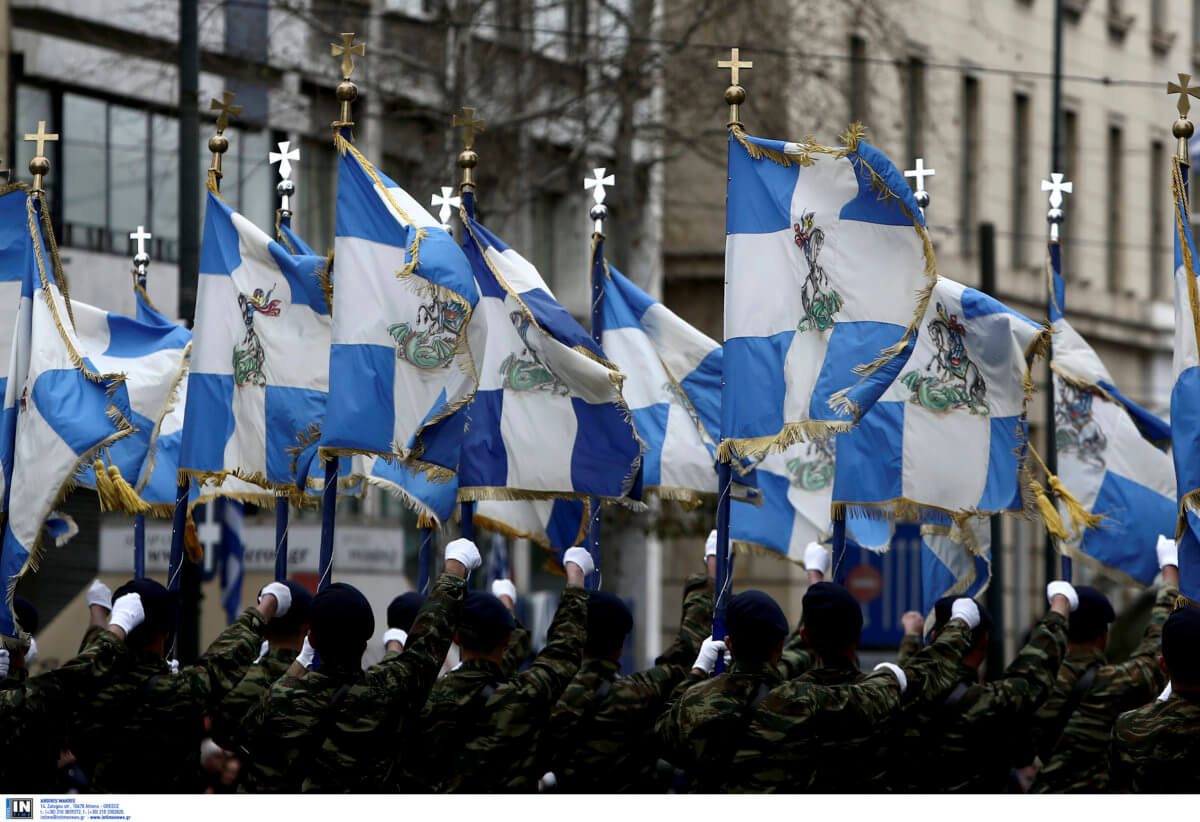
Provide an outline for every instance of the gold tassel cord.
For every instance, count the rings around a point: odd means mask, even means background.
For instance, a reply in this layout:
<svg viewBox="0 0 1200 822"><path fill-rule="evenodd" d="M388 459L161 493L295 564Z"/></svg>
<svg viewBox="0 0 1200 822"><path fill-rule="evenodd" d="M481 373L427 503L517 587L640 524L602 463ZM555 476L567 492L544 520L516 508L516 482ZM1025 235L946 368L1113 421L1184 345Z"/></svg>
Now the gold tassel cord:
<svg viewBox="0 0 1200 822"><path fill-rule="evenodd" d="M1049 486L1054 495L1061 501L1066 509L1075 533L1081 534L1087 529L1100 527L1105 518L1101 515L1088 512L1080 502L1066 489L1057 476L1051 475L1048 479Z"/></svg>
<svg viewBox="0 0 1200 822"><path fill-rule="evenodd" d="M1030 486L1035 496L1037 507L1047 530L1052 537L1057 540L1067 540L1069 536L1054 504L1050 499L1041 483L1035 480L1030 480Z"/></svg>
<svg viewBox="0 0 1200 822"><path fill-rule="evenodd" d="M120 506L116 491L112 486L111 480L102 461L98 457L92 464L95 478L96 490L99 500L101 511L119 510Z"/></svg>
<svg viewBox="0 0 1200 822"><path fill-rule="evenodd" d="M140 498L134 490L124 478L116 465L110 465L107 471L111 487L120 510L133 514L145 514L150 512L150 506Z"/></svg>

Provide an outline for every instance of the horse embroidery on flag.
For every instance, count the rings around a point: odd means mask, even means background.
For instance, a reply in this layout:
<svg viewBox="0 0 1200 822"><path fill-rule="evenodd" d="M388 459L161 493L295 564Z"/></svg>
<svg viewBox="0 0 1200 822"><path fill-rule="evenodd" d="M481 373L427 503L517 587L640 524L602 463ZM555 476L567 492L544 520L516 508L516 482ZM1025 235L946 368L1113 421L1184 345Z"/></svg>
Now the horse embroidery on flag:
<svg viewBox="0 0 1200 822"><path fill-rule="evenodd" d="M262 288L256 288L251 296L238 294L238 301L246 331L243 340L233 348L233 364L235 384L239 387L249 384L260 386L266 386L266 378L263 372L263 367L265 360L265 351L254 327L254 319L256 312L271 317L280 317L280 299L271 299L274 288L264 294Z"/></svg>
<svg viewBox="0 0 1200 822"><path fill-rule="evenodd" d="M1074 452L1081 461L1102 470L1107 466L1103 453L1107 447L1107 437L1093 416L1093 393L1072 384L1055 375L1059 399L1055 407L1056 445L1058 452Z"/></svg>
<svg viewBox="0 0 1200 822"><path fill-rule="evenodd" d="M388 331L397 343L396 357L422 370L429 370L448 367L455 354L457 342L466 315L461 305L453 302L444 302L435 298L431 303L421 305L418 311L416 323L412 325L406 322L397 323L388 327Z"/></svg>
<svg viewBox="0 0 1200 822"><path fill-rule="evenodd" d="M802 332L813 330L821 332L831 329L835 323L835 315L842 305L842 298L836 291L831 289L829 277L818 260L824 241L824 231L815 225L814 212L803 212L802 221L794 224L795 244L803 250L808 266L808 272L801 290L801 297L805 315L796 328Z"/></svg>
<svg viewBox="0 0 1200 822"><path fill-rule="evenodd" d="M835 463L835 441L832 436L823 440L807 442L804 457L793 457L787 461L786 467L791 477L791 485L810 492L820 491L828 487L833 480Z"/></svg>
<svg viewBox="0 0 1200 822"><path fill-rule="evenodd" d="M563 396L570 395L570 388L552 372L550 368L542 362L536 350L529 345L528 332L530 321L523 311L512 311L509 318L525 343L525 350L533 359L523 359L513 352L502 363L500 369L503 387L516 391L529 391L540 390Z"/></svg>
<svg viewBox="0 0 1200 822"><path fill-rule="evenodd" d="M937 317L929 322L927 329L936 350L933 360L926 365L925 371L935 373L923 375L919 370L902 375L901 380L912 392L910 401L937 413L961 409L980 416L989 416L990 408L985 398L987 386L977 366L971 359L966 348L966 329L955 314L948 314L939 302L936 309Z"/></svg>

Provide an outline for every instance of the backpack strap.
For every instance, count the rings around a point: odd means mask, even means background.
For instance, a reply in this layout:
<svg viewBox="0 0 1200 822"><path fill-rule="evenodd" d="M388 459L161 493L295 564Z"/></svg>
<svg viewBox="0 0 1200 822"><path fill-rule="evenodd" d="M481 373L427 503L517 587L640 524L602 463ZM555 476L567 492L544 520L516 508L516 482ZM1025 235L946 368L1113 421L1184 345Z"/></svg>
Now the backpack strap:
<svg viewBox="0 0 1200 822"><path fill-rule="evenodd" d="M964 681L960 680L951 691L943 703L943 708L950 710L958 708L970 688L970 684Z"/></svg>

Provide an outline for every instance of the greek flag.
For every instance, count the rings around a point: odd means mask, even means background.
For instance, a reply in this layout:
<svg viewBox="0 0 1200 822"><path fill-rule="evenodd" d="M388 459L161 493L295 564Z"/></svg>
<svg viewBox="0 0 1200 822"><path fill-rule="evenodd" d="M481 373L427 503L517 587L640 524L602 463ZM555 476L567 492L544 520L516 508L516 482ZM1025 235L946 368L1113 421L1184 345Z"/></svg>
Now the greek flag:
<svg viewBox="0 0 1200 822"><path fill-rule="evenodd" d="M811 142L791 143L753 138L735 130L730 136L727 205L724 374L726 383L722 413L721 456L761 454L806 439L848 430L871 408L907 362L936 277L932 246L909 185L889 160L850 131L844 148L828 149Z"/></svg>
<svg viewBox="0 0 1200 822"><path fill-rule="evenodd" d="M6 307L17 306L6 354L7 367L3 411L0 420L0 462L3 466L3 496L6 519L0 551L0 571L5 607L0 608L0 634L15 638L17 630L11 604L17 582L27 570L36 568L45 546L44 524L59 501L69 492L78 469L103 447L113 445L132 430L118 396L109 396L121 386L122 376L101 373L74 331L70 306L60 290L61 265L48 251L42 232L42 200L18 189L0 197L0 288Z"/></svg>
<svg viewBox="0 0 1200 822"><path fill-rule="evenodd" d="M1053 297L1049 310L1054 333L1052 354L1058 479L1088 513L1104 517L1097 527L1088 527L1076 517L1063 547L1072 557L1099 564L1111 574L1150 585L1159 571L1154 547L1159 535L1173 535L1176 521L1176 486L1171 457L1164 451L1171 438L1170 426L1122 395L1098 355L1065 319L1065 288L1061 273L1061 248L1055 243L1049 247L1049 269ZM1064 523L1072 522L1069 505L1059 503Z"/></svg>
<svg viewBox="0 0 1200 822"><path fill-rule="evenodd" d="M632 490L641 461L642 444L634 430L621 388L622 376L589 335L554 298L535 268L463 211L464 247L481 294L471 326L472 350L484 353L478 358L479 390L467 411L468 422L459 470L460 500L600 497L620 500Z"/></svg>
<svg viewBox="0 0 1200 822"><path fill-rule="evenodd" d="M1200 603L1200 347L1200 287L1196 275L1196 247L1192 236L1187 186L1184 175L1187 171L1176 158L1173 162L1173 192L1175 200L1175 325L1174 362L1175 382L1171 397L1171 434L1178 500L1176 534L1178 543L1181 593L1194 603Z"/></svg>
<svg viewBox="0 0 1200 822"><path fill-rule="evenodd" d="M482 500L475 505L474 521L477 526L511 537L528 539L549 553L551 557L558 557L568 548L585 545L591 508L589 499ZM549 562L547 567L562 567L553 565Z"/></svg>
<svg viewBox="0 0 1200 822"><path fill-rule="evenodd" d="M296 452L314 439L325 408L328 381L330 310L322 280L325 262L319 257L294 256L209 191L200 266L195 329L180 455L179 469L198 484L220 483L229 475L253 486L245 495L250 500L273 503L275 490L291 492L297 480Z"/></svg>
<svg viewBox="0 0 1200 822"><path fill-rule="evenodd" d="M990 524L987 517L971 517L960 525L944 526L927 524L921 527L921 570L922 612L930 615L938 599L952 595L976 596L985 591L990 579Z"/></svg>
<svg viewBox="0 0 1200 822"><path fill-rule="evenodd" d="M836 438L831 436L825 439L793 444L782 453L769 454L756 464L755 473L762 502L760 506L733 505L730 518L731 539L736 549L754 551L766 550L799 563L803 562L805 549L810 542L828 542L831 533L830 516L834 475Z"/></svg>
<svg viewBox="0 0 1200 822"><path fill-rule="evenodd" d="M703 499L715 499L717 493L716 444L720 437L721 377L722 346L687 323L604 261L601 243L597 242L593 254L594 276L602 277L601 318L603 352L626 375L622 390L637 431L646 447L643 463L643 490L656 493L663 498L694 502Z"/></svg>
<svg viewBox="0 0 1200 822"><path fill-rule="evenodd" d="M950 523L951 519L967 514L1023 509L1025 496L1022 477L1027 441L1026 405L1033 388L1030 370L1033 357L1047 346L1049 331L981 292L941 277L933 290L914 351L896 380L854 430L838 436L833 500L855 513L895 515L909 521Z"/></svg>
<svg viewBox="0 0 1200 822"><path fill-rule="evenodd" d="M466 334L479 295L469 264L453 240L433 217L398 185L374 169L346 139L338 137L339 159L335 245L337 285L334 296L334 322L329 356L331 393L320 439L321 452L373 454L419 460L443 477L457 466L428 463L421 431L467 404L477 386L476 369Z"/></svg>
<svg viewBox="0 0 1200 822"><path fill-rule="evenodd" d="M244 506L233 499L216 499L211 504L215 509L216 518L220 528L220 540L219 553L221 564L220 576L222 604L229 624L235 621L241 613L245 547L243 537Z"/></svg>

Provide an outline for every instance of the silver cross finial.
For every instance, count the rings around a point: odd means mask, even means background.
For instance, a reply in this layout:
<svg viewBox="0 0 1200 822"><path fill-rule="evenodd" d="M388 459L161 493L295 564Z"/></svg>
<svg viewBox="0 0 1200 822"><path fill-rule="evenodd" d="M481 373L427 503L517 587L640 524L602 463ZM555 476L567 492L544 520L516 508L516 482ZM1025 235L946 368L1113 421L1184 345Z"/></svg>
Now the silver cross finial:
<svg viewBox="0 0 1200 822"><path fill-rule="evenodd" d="M276 188L281 197L281 211L290 212L290 197L294 194L295 185L290 179L292 168L291 163L300 161L300 148L290 149L290 141L283 141L278 144L279 152L269 152L269 164L279 164L278 171L281 179Z"/></svg>
<svg viewBox="0 0 1200 822"><path fill-rule="evenodd" d="M453 189L452 187L443 186L441 189L441 194L433 194L431 200L431 206L440 206L438 217L441 223L441 227L448 232L453 231L449 221L453 210L461 207L461 198L457 196L451 196Z"/></svg>
<svg viewBox="0 0 1200 822"><path fill-rule="evenodd" d="M914 178L916 182L914 195L923 215L925 208L929 205L930 197L925 185L925 178L936 175L935 169L925 169L923 158L916 158L914 169L905 170L903 175L907 178Z"/></svg>
<svg viewBox="0 0 1200 822"><path fill-rule="evenodd" d="M1055 172L1050 175L1051 180L1043 180L1041 184L1042 191L1049 192L1049 203L1050 207L1047 213L1047 220L1050 225L1050 242L1057 242L1059 238L1059 227L1064 217L1062 209L1063 195L1073 193L1073 182L1064 182L1062 173Z"/></svg>
<svg viewBox="0 0 1200 822"><path fill-rule="evenodd" d="M129 234L129 238L137 243L137 250L133 260L136 283L144 289L146 285L146 278L150 257L146 250L145 242L153 237L150 233L145 231L144 226L139 225L137 231Z"/></svg>
<svg viewBox="0 0 1200 822"><path fill-rule="evenodd" d="M130 234L129 238L137 243L137 250L136 255L139 256L145 254L145 241L152 239L152 234L145 231L144 226L139 225L136 232Z"/></svg>
<svg viewBox="0 0 1200 822"><path fill-rule="evenodd" d="M594 233L601 234L603 229L603 221L608 215L608 210L605 204L606 192L606 187L615 186L615 175L606 175L607 168L594 168L592 174L594 176L584 179L584 189L592 191L594 203L590 210L589 215L595 222Z"/></svg>

